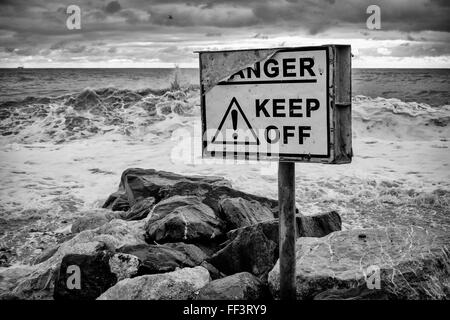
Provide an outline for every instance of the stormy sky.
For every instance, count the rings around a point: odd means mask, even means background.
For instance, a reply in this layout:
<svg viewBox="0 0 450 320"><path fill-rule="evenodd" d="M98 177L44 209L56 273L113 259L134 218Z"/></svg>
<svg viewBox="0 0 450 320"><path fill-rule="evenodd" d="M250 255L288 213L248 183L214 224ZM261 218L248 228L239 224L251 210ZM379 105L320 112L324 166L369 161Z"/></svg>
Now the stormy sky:
<svg viewBox="0 0 450 320"><path fill-rule="evenodd" d="M202 50L295 46L329 44L351 44L354 56L353 65L359 67L450 67L450 0L340 0L192 0L188 1L170 0L0 0L0 67L16 67L21 65L27 67L172 67L176 64L182 67L198 67L197 56L193 51ZM78 5L81 10L81 30L69 30L66 25L68 15L66 11L69 5ZM378 5L381 10L381 30L368 30L366 20L371 15L365 12L369 5Z"/></svg>

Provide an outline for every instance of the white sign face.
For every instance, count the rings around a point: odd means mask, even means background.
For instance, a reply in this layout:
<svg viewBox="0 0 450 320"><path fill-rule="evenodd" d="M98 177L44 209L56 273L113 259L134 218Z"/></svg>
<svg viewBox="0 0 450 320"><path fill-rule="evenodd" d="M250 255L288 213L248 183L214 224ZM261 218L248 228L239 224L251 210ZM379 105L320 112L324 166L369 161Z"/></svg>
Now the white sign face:
<svg viewBox="0 0 450 320"><path fill-rule="evenodd" d="M280 49L273 55L253 65L234 74L225 81L220 82L204 94L203 106L204 155L210 157L221 157L256 156L261 159L300 158L329 158L330 130L328 88L328 52L326 47L307 48Z"/></svg>

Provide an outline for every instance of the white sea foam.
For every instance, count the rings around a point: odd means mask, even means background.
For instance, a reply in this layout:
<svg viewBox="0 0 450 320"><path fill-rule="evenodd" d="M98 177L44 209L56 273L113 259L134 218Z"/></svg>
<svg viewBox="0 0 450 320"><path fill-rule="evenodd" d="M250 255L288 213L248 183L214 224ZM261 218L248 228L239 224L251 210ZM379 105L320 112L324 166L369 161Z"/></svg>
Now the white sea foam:
<svg viewBox="0 0 450 320"><path fill-rule="evenodd" d="M104 89L100 90L86 90L80 94L56 98L45 102L19 103L2 109L0 126L0 174L2 181L0 188L0 217L9 220L31 219L39 230L58 230L78 216L100 207L108 195L116 190L122 171L130 167L152 168L186 174L220 175L230 179L234 187L256 194L277 198L277 163L201 160L199 96L198 90L187 90L172 92L135 92L127 90ZM357 95L353 100L354 159L351 164L338 166L313 164L296 164L296 189L297 205L305 215L335 209L341 213L345 228L400 223L409 219L428 225L447 225L450 199L449 106L433 107L423 104L403 102L397 99L371 98ZM56 243L59 236L52 234L46 238L42 233L27 233L25 241L6 233L0 240L18 248L24 258L41 242ZM30 223L24 223L22 230L29 230Z"/></svg>

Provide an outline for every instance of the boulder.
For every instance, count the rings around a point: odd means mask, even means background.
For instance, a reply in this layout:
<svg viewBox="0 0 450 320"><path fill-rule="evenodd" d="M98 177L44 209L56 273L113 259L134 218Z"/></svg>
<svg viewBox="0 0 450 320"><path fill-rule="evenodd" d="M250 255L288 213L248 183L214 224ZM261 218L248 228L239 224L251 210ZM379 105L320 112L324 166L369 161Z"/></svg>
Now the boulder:
<svg viewBox="0 0 450 320"><path fill-rule="evenodd" d="M243 272L212 281L202 288L195 297L196 300L251 300L249 301L264 299L268 297L268 288L258 278L247 272Z"/></svg>
<svg viewBox="0 0 450 320"><path fill-rule="evenodd" d="M219 210L221 219L226 223L226 228L229 230L249 226L257 223L275 219L274 215L270 207L267 207L254 200L247 200L240 198L226 198L219 201Z"/></svg>
<svg viewBox="0 0 450 320"><path fill-rule="evenodd" d="M116 253L110 258L109 263L110 271L116 275L118 281L128 278L130 278L138 274L139 266L140 266L140 262L139 258L133 255L128 254L124 253Z"/></svg>
<svg viewBox="0 0 450 320"><path fill-rule="evenodd" d="M296 215L297 237L322 237L336 231L340 231L342 227L342 223L340 215L335 211L328 212L309 216L303 215Z"/></svg>
<svg viewBox="0 0 450 320"><path fill-rule="evenodd" d="M155 199L153 197L149 197L147 198L139 199L135 204L131 206L131 208L122 214L121 213L121 218L125 220L131 221L132 220L140 220L146 218L150 212L151 212L154 207L155 203Z"/></svg>
<svg viewBox="0 0 450 320"><path fill-rule="evenodd" d="M72 233L78 233L85 230L91 230L103 225L112 220L121 217L118 213L113 212L109 210L101 209L95 209L93 210L86 210L81 217L78 218L72 223L71 230Z"/></svg>
<svg viewBox="0 0 450 320"><path fill-rule="evenodd" d="M105 215L101 214L95 214L93 215L80 217L72 223L71 232L74 233L78 233L85 230L95 229L96 228L103 225L108 222L108 220Z"/></svg>
<svg viewBox="0 0 450 320"><path fill-rule="evenodd" d="M209 271L200 266L192 268L185 268L166 273L149 275L145 275L120 281L101 295L97 300L184 300L191 299L196 291L205 286L210 280Z"/></svg>
<svg viewBox="0 0 450 320"><path fill-rule="evenodd" d="M323 238L298 238L296 244L296 282L298 299L366 299L370 298L385 299L450 299L450 269L449 240L448 235L437 231L431 232L419 227L390 227L377 229L353 230L335 232ZM274 297L279 297L279 261L268 276L270 288Z"/></svg>
<svg viewBox="0 0 450 320"><path fill-rule="evenodd" d="M159 203L160 201L176 195L187 196L199 196L205 204L209 206L218 214L219 212L219 201L226 198L242 198L246 200L254 200L271 209L277 217L277 201L263 197L253 195L233 189L230 182L222 177L208 176L185 176L173 173L151 169L146 169L133 168L125 170L122 174L118 191L110 195L102 207L117 210L126 211L140 199L151 197L155 198L155 203Z"/></svg>
<svg viewBox="0 0 450 320"><path fill-rule="evenodd" d="M93 255L100 251L104 250L113 252L118 248L127 245L135 245L145 243L143 235L144 233L144 221L138 221L127 222L122 220L115 219L96 229L83 231L77 234L72 238L60 244L52 256L40 263L23 270L24 274L17 278L10 280L11 285L15 288L11 292L22 299L49 299L53 297L54 281L58 273L63 257L70 254Z"/></svg>
<svg viewBox="0 0 450 320"><path fill-rule="evenodd" d="M265 277L275 264L279 255L278 239L279 235L278 219L262 222L252 226L236 229L227 233L228 241L223 244L223 248L214 254L208 261L225 274L232 274L240 272L247 271L259 277ZM297 237L322 237L332 232L341 230L341 220L338 213L333 212L310 216L296 215Z"/></svg>
<svg viewBox="0 0 450 320"><path fill-rule="evenodd" d="M278 257L278 222L275 220L261 223L249 227L238 229L230 235L230 239L223 248L214 254L208 261L222 272L228 275L245 271L249 272L259 277L267 274L272 268Z"/></svg>
<svg viewBox="0 0 450 320"><path fill-rule="evenodd" d="M52 257L57 251L59 247L59 245L56 245L56 246L49 248L45 250L41 253L34 259L33 264L36 265L41 263L44 262Z"/></svg>
<svg viewBox="0 0 450 320"><path fill-rule="evenodd" d="M161 273L173 271L178 268L193 267L200 265L207 257L196 245L181 243L169 243L162 245L155 245L143 244L132 246L126 246L118 249L119 252L135 256L139 261L138 275Z"/></svg>
<svg viewBox="0 0 450 320"><path fill-rule="evenodd" d="M214 185L221 185L232 186L228 181L221 177L195 176L185 176L169 172L161 171L150 169L131 168L126 170L122 173L121 180L118 191L112 194L106 201L103 207L118 210L126 211L140 198L154 197L156 203L162 200L160 193L160 189L163 187L169 187L174 185L179 182L186 181L194 183L202 183Z"/></svg>
<svg viewBox="0 0 450 320"><path fill-rule="evenodd" d="M34 270L33 266L25 265L17 265L6 268L0 268L0 296L7 298L12 291L17 285L17 282L21 279L28 277Z"/></svg>
<svg viewBox="0 0 450 320"><path fill-rule="evenodd" d="M214 280L222 278L226 276L222 273L216 268L211 264L205 260L199 265L207 269L209 272L211 279Z"/></svg>
<svg viewBox="0 0 450 320"><path fill-rule="evenodd" d="M236 190L228 186L224 185L211 184L199 182L182 181L170 186L162 187L159 192L161 198L164 199L178 195L185 196L197 196L207 205L213 209L216 214L220 215L220 211L219 204L221 200L228 198L241 198L250 201L255 201L268 208L273 212L274 216L278 217L278 202L275 200L250 194Z"/></svg>
<svg viewBox="0 0 450 320"><path fill-rule="evenodd" d="M112 253L105 251L100 251L93 255L84 255L74 254L66 255L62 260L58 275L55 281L54 295L53 296L55 300L93 300L117 282L117 278L115 274L111 272L109 263Z"/></svg>
<svg viewBox="0 0 450 320"><path fill-rule="evenodd" d="M218 219L212 209L203 203L197 197L183 196L174 196L159 203L154 209L151 217L147 221L146 228L146 239L150 244L154 241L159 242L176 242L180 241L192 243L214 241L216 237L222 236L222 221Z"/></svg>
<svg viewBox="0 0 450 320"><path fill-rule="evenodd" d="M115 219L93 231L93 238L101 242L105 243L112 252L117 248L127 245L135 245L145 243L144 235L145 231L144 227L145 225L145 221L131 221L129 222L118 219Z"/></svg>
<svg viewBox="0 0 450 320"><path fill-rule="evenodd" d="M12 292L14 295L21 299L28 300L36 300L49 299L53 298L54 286L58 273L61 262L66 253L76 253L90 255L102 250L107 249L104 243L96 241L83 242L79 243L75 243L70 240L69 241L60 246L54 255L50 258L42 263L33 266L21 277L15 280ZM87 233L90 231L85 231L79 234L81 235L85 232Z"/></svg>
<svg viewBox="0 0 450 320"><path fill-rule="evenodd" d="M103 208L107 208L112 210L113 211L127 211L130 209L130 205L128 201L128 199L126 195L123 191L119 191L110 195L103 206Z"/></svg>

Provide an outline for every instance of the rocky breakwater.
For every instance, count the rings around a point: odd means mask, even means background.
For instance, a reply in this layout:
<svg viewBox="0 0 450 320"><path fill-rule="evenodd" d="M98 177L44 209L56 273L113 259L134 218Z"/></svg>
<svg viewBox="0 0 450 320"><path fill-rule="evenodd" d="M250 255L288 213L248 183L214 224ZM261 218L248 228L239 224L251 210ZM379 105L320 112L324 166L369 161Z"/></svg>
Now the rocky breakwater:
<svg viewBox="0 0 450 320"><path fill-rule="evenodd" d="M230 182L221 177L187 176L149 169L127 169L122 174L118 190L107 198L102 210L91 217L83 217L72 224L72 233L65 242L44 252L34 265L8 267L0 271L0 299L47 299L70 300L115 299L269 299L278 297L277 272L278 248L278 203L274 200L233 189ZM391 242L400 239L406 232L400 232L396 238L383 231L365 231L364 245L356 246L350 231L341 231L341 218L335 211L307 217L297 212L298 258L298 298L317 298L346 297L361 277L355 268L359 252L370 253L382 260L372 260L386 269L389 264L381 264ZM416 239L411 235L411 241L420 241L423 251L408 251L407 241L391 249L401 253L389 255L391 270L398 270L408 274L407 281L395 281L402 292L414 281L415 274L424 276L417 283L430 283L426 288L432 298L446 297L448 291L439 283L448 283L448 260L444 250L438 251L441 242L427 242L428 236L424 233ZM425 248L436 248L433 254L426 255ZM384 251L375 249L378 243L383 243ZM337 263L338 270L331 269L335 258ZM397 266L394 259L407 264ZM411 294L404 294L400 297L417 297Z"/></svg>

